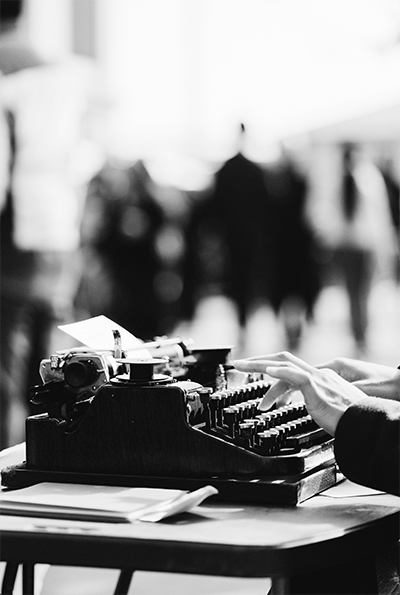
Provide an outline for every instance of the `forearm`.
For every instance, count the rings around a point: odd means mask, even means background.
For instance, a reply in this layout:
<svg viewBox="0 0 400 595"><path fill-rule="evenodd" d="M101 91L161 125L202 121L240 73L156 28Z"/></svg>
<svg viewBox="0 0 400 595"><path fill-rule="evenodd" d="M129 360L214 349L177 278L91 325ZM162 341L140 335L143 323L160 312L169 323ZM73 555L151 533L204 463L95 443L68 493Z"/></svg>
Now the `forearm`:
<svg viewBox="0 0 400 595"><path fill-rule="evenodd" d="M396 400L400 401L400 370L390 366L368 362L339 357L315 366L320 369L325 368L333 370L342 377L356 386L363 391L367 395Z"/></svg>
<svg viewBox="0 0 400 595"><path fill-rule="evenodd" d="M364 399L350 406L342 416L337 427L335 437L335 456L339 467L346 477L357 483L398 495L400 491L399 480L399 463L400 437L399 433L400 421L400 402L371 397L365 397Z"/></svg>
<svg viewBox="0 0 400 595"><path fill-rule="evenodd" d="M379 378L366 379L353 383L367 395L374 396L385 399L391 399L400 402L400 370L391 368L392 372L386 379Z"/></svg>

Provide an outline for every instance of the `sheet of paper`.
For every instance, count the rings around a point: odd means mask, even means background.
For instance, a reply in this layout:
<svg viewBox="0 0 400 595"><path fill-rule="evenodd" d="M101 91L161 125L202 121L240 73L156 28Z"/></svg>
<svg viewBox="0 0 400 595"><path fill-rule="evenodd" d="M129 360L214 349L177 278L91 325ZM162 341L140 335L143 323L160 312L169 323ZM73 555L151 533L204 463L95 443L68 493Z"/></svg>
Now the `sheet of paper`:
<svg viewBox="0 0 400 595"><path fill-rule="evenodd" d="M100 315L92 318L77 322L58 326L59 329L94 350L99 351L110 351L114 349L114 343L113 330L119 330L121 337L122 349L128 352L133 350L135 357L142 358L147 358L151 357L150 353L146 348L140 349L143 342L121 326L111 320L104 315Z"/></svg>
<svg viewBox="0 0 400 595"><path fill-rule="evenodd" d="M55 512L73 515L75 510L81 514L86 512L88 516L101 516L126 518L136 512L139 514L150 506L161 504L186 493L182 490L155 488L136 488L113 486L74 484L50 482L44 482L29 487L10 491L4 490L0 491L0 510L6 511L14 510L29 511L33 513L49 511L49 516Z"/></svg>
<svg viewBox="0 0 400 595"><path fill-rule="evenodd" d="M92 510L100 510L120 512L130 512L148 505L171 499L185 492L181 490L152 488L134 488L117 486L95 485L49 482L44 482L29 487L10 491L1 491L0 496L0 502L15 502L36 505L68 507Z"/></svg>
<svg viewBox="0 0 400 595"><path fill-rule="evenodd" d="M146 522L156 522L170 516L188 511L202 503L205 498L218 494L218 490L214 486L208 485L191 492L183 494L166 503L162 503L149 510L146 511L140 515L139 520Z"/></svg>
<svg viewBox="0 0 400 595"><path fill-rule="evenodd" d="M321 493L320 495L335 498L343 498L359 496L368 496L381 494L385 492L383 492L366 487L352 482L346 479Z"/></svg>
<svg viewBox="0 0 400 595"><path fill-rule="evenodd" d="M65 518L73 520L88 520L108 522L131 522L137 519L154 522L181 512L188 511L199 504L206 498L219 492L212 486L206 486L192 492L184 490L156 488L128 487L45 482L25 488L11 491L5 490L0 491L0 511L5 514Z"/></svg>

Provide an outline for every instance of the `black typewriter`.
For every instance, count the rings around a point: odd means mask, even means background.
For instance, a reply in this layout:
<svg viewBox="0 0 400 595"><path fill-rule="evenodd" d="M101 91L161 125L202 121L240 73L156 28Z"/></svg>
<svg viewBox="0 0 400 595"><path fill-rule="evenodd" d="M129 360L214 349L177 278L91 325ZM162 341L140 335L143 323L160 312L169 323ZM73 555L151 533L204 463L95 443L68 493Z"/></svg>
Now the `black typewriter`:
<svg viewBox="0 0 400 595"><path fill-rule="evenodd" d="M128 358L118 349L118 356L92 352L71 351L61 356L57 355L41 362L42 385L33 388L32 401L46 411L26 419L26 462L2 470L2 485L12 489L46 481L132 486L195 489L207 484L216 486L221 500L280 505L295 505L333 485L341 478L334 460L333 439L310 418L303 402L296 402L261 413L257 406L270 385L263 377L247 375L234 371L227 360L231 347L191 349L181 345L178 365L168 357Z"/></svg>

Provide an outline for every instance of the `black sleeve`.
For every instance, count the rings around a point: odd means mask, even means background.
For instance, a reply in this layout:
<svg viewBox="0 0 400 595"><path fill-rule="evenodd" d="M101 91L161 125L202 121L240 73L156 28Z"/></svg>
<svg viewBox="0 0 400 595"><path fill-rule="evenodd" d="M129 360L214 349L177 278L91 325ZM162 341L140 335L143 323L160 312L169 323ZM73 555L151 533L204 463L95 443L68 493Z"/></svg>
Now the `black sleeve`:
<svg viewBox="0 0 400 595"><path fill-rule="evenodd" d="M400 439L400 402L391 400L372 397L366 397L361 402L354 404L348 408L340 420L335 435L335 455L338 466L345 476L356 483L397 495L400 495L399 463Z"/></svg>

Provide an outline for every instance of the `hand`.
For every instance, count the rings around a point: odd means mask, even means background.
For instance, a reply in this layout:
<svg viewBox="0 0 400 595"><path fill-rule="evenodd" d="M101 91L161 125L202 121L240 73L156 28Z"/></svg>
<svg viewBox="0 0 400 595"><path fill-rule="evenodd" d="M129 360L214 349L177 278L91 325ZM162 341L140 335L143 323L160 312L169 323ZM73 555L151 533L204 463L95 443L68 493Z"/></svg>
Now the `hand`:
<svg viewBox="0 0 400 595"><path fill-rule="evenodd" d="M393 367L384 365L344 358L336 358L332 360L316 366L318 368L328 368L333 370L338 373L341 377L352 383L363 391L367 395L396 400L400 400L400 370Z"/></svg>
<svg viewBox="0 0 400 595"><path fill-rule="evenodd" d="M267 392L259 406L261 410L269 409L282 394L292 387L301 391L308 411L315 421L330 434L334 436L338 422L343 414L350 405L358 400L363 399L364 393L358 388L343 378L331 369L321 369L311 366L295 356L287 352L283 352L275 354L231 362L240 371L266 374L279 380Z"/></svg>

